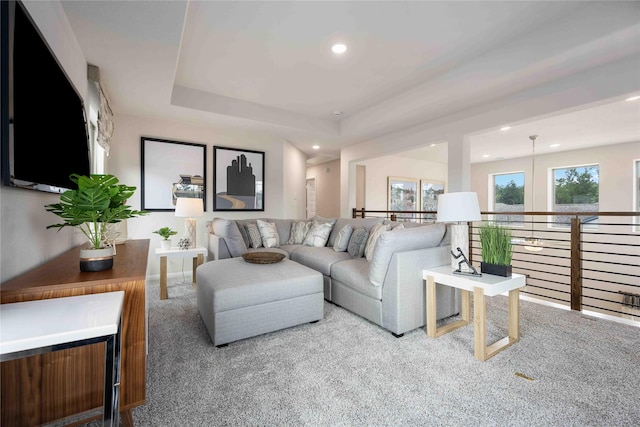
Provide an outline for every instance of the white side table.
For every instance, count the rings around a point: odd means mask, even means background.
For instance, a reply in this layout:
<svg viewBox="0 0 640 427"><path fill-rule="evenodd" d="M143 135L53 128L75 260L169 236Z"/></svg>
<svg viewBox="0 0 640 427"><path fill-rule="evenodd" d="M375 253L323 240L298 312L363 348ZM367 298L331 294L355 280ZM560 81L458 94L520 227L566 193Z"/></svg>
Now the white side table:
<svg viewBox="0 0 640 427"><path fill-rule="evenodd" d="M168 299L167 282L167 258L185 258L189 257L193 258L193 274L192 278L194 286L197 286L196 277L196 268L204 262L204 258L208 253L207 248L199 246L194 248L182 249L176 247L166 250L156 247L155 254L160 257L160 299Z"/></svg>
<svg viewBox="0 0 640 427"><path fill-rule="evenodd" d="M515 343L519 340L519 289L526 285L526 276L514 273L511 277L506 277L484 274L480 277L454 274L449 265L422 271L426 284L426 323L427 335L431 337L438 337L470 323L470 291L474 296L474 354L477 359L484 361ZM509 335L502 339L488 346L486 344L486 309L485 296L494 296L509 291ZM436 328L436 283L461 289L461 320Z"/></svg>
<svg viewBox="0 0 640 427"><path fill-rule="evenodd" d="M106 343L104 386L103 426L119 426L120 355L121 345L121 320L124 290L104 293L4 304L0 305L0 361L5 361L102 342Z"/></svg>

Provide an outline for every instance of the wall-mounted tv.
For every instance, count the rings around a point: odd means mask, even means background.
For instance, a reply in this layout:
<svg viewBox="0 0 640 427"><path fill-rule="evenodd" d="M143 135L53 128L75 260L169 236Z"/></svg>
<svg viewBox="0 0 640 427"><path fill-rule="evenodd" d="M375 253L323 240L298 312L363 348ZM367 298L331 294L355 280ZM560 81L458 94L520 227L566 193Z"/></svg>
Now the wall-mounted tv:
<svg viewBox="0 0 640 427"><path fill-rule="evenodd" d="M1 70L0 91L0 133L1 139L2 181L3 185L59 193L76 186L68 178L73 173L84 175L90 174L90 157L88 133L84 102L37 27L23 4L19 1L2 1L0 3L0 39L1 49L0 66Z"/></svg>

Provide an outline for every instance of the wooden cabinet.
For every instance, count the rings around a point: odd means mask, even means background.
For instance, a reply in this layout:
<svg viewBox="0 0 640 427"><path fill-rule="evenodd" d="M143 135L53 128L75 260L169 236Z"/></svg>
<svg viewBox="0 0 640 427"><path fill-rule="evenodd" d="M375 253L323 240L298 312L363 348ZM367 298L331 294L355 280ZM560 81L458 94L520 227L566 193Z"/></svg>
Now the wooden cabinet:
<svg viewBox="0 0 640 427"><path fill-rule="evenodd" d="M132 425L131 409L145 403L146 366L145 281L148 254L149 240L130 240L118 246L113 269L99 272L79 272L79 246L40 266L0 286L0 300L1 304L123 290L125 294L123 309L120 400L121 420L124 425ZM91 345L1 363L0 371L1 387L0 403L1 411L0 426L34 426L61 420L67 422L99 418L103 400L104 370L104 343Z"/></svg>

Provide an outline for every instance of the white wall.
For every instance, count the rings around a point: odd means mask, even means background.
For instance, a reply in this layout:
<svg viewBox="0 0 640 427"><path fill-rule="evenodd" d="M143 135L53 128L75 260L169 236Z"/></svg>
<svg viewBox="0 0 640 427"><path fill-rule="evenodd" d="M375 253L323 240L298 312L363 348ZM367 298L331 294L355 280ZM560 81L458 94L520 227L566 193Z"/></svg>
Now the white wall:
<svg viewBox="0 0 640 427"><path fill-rule="evenodd" d="M340 216L340 159L319 164L306 168L306 179L316 178L316 214L326 218L332 218Z"/></svg>
<svg viewBox="0 0 640 427"><path fill-rule="evenodd" d="M540 155L535 156L535 189L534 206L532 206L531 188L529 184L531 177L531 157L519 158L493 162L479 163L471 165L471 190L477 192L481 210L488 210L488 174L521 171L525 172L525 211L547 211L553 209L547 204L549 195L548 188L548 173L550 168L566 167L589 164L599 164L599 211L634 211L633 202L634 186L633 177L634 159L640 159L640 142L626 143Z"/></svg>
<svg viewBox="0 0 640 427"><path fill-rule="evenodd" d="M417 179L417 180L426 179L447 182L447 165L442 163L412 159L407 157L397 156L384 156L377 158L356 163L359 165L364 165L366 169L366 184L365 197L367 210L387 210L388 186L388 176Z"/></svg>
<svg viewBox="0 0 640 427"><path fill-rule="evenodd" d="M179 122L125 115L116 115L114 132L111 144L111 155L107 162L107 172L117 176L123 183L137 187L136 195L128 203L136 209L141 208L141 174L140 137L145 136L163 139L203 144L207 145L206 188L206 209L204 217L197 219L197 245L206 246L207 241L206 222L214 217L233 218L249 218L268 217L277 218L302 217L304 210L305 167L306 157L287 142L265 134L247 131L225 130ZM261 151L265 151L265 211L255 212L212 212L213 164L213 145ZM168 226L179 232L173 239L181 238L184 234L184 219L175 217L172 212L151 212L149 215L127 220L128 239L150 239L150 252L147 271L149 276L154 277L159 274L159 263L154 253L156 247L160 246L161 237L151 232L163 226ZM171 259L168 265L169 273L181 273L184 265L184 273L190 275L191 268L188 260Z"/></svg>
<svg viewBox="0 0 640 427"><path fill-rule="evenodd" d="M46 226L60 222L58 217L44 210L44 205L59 202L59 196L54 194L0 186L0 281L4 282L48 260L78 244L82 241L69 229L58 232L52 229L47 230ZM87 84L86 71L86 61L59 1L44 2L26 1L25 6L61 64L76 87L82 98L86 99ZM56 136L54 140L64 151L64 137Z"/></svg>

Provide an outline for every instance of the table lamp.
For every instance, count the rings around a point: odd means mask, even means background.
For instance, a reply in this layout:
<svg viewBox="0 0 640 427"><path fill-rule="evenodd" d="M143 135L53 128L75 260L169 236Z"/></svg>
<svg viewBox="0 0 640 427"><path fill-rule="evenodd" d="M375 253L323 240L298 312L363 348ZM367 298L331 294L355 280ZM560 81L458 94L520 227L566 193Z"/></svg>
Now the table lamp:
<svg viewBox="0 0 640 427"><path fill-rule="evenodd" d="M481 217L477 195L475 192L455 192L440 194L438 198L437 217L436 222L449 222L454 223L450 226L451 236L451 245L452 249L451 266L454 270L459 270L459 265L463 260L456 248L460 248L462 254L468 261L469 249L469 233L467 221L480 221ZM458 258L454 257L453 253L458 254Z"/></svg>
<svg viewBox="0 0 640 427"><path fill-rule="evenodd" d="M191 243L191 247L196 247L196 217L200 217L204 215L203 200L199 198L177 198L176 204L175 215L177 217L185 217L185 227L186 233Z"/></svg>

